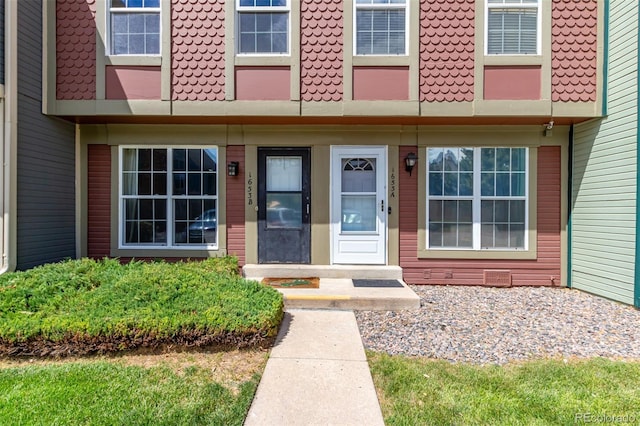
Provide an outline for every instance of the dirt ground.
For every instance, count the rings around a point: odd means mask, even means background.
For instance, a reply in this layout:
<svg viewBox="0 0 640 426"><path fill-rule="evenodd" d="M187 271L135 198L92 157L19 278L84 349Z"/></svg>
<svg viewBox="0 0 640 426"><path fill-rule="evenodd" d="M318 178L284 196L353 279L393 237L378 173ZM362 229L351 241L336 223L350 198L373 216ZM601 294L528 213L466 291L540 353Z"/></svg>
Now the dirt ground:
<svg viewBox="0 0 640 426"><path fill-rule="evenodd" d="M262 373L270 351L261 349L218 351L173 351L169 348L159 353L133 353L85 357L70 357L57 359L28 357L22 358L0 358L0 368L7 368L50 365L68 363L110 362L130 366L139 366L145 368L150 368L160 366L168 367L179 375L184 374L185 369L195 367L204 369L209 371L213 380L228 388L235 389L242 383L248 381L256 373Z"/></svg>

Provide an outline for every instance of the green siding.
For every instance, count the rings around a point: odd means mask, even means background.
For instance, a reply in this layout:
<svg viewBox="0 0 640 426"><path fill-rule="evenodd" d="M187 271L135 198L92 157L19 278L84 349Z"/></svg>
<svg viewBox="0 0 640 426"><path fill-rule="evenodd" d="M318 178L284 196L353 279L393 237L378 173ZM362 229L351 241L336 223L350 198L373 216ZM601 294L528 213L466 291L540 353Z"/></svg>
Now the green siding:
<svg viewBox="0 0 640 426"><path fill-rule="evenodd" d="M572 287L630 304L634 303L636 252L637 149L638 101L638 32L631 29L638 29L638 2L624 2L610 1L609 18L607 104L607 117L576 125L574 131L572 198L571 267Z"/></svg>

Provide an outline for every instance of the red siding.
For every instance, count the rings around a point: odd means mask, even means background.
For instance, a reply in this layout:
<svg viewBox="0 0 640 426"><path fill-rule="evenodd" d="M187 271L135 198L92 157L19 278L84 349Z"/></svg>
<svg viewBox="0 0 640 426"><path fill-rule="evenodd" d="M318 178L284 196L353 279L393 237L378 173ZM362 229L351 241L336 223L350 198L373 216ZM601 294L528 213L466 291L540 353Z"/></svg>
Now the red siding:
<svg viewBox="0 0 640 426"><path fill-rule="evenodd" d="M96 96L96 29L95 24L96 0L57 0L56 6L56 98L60 100L93 100Z"/></svg>
<svg viewBox="0 0 640 426"><path fill-rule="evenodd" d="M501 269L510 270L512 274L512 285L518 286L531 285L560 285L560 224L561 176L560 147L539 147L537 173L538 178L537 221L538 232L537 245L537 260L473 260L451 259L417 259L417 227L418 199L417 180L420 174L416 168L410 177L408 173L400 173L400 262L406 283L416 284L483 285L484 269ZM401 147L399 156L402 162L407 153L411 151L416 152L416 147ZM557 279L552 283L552 276Z"/></svg>
<svg viewBox="0 0 640 426"><path fill-rule="evenodd" d="M301 4L300 43L300 71L301 97L303 101L341 101L343 93L343 9L342 0L303 0Z"/></svg>
<svg viewBox="0 0 640 426"><path fill-rule="evenodd" d="M553 22L552 35L552 102L595 102L597 95L597 47L598 9L597 0L578 0L572 1L554 0L552 4L552 18Z"/></svg>
<svg viewBox="0 0 640 426"><path fill-rule="evenodd" d="M235 96L237 100L289 100L291 91L290 84L291 74L290 67L274 66L235 66Z"/></svg>
<svg viewBox="0 0 640 426"><path fill-rule="evenodd" d="M409 100L409 67L377 67L353 67L353 100Z"/></svg>
<svg viewBox="0 0 640 426"><path fill-rule="evenodd" d="M420 0L420 100L424 102L469 102L474 100L475 12L474 0L460 0L456 1L442 0Z"/></svg>
<svg viewBox="0 0 640 426"><path fill-rule="evenodd" d="M110 147L107 145L88 145L88 180L87 184L88 192L88 239L87 243L88 253L88 257L95 258L109 257L110 252L110 230L111 200L110 196L111 192L111 158Z"/></svg>
<svg viewBox="0 0 640 426"><path fill-rule="evenodd" d="M157 100L161 99L161 67L139 66L107 66L105 69L105 91L106 99L134 99Z"/></svg>
<svg viewBox="0 0 640 426"><path fill-rule="evenodd" d="M239 162L239 172L237 176L233 177L227 177L226 192L226 203L227 245L227 252L238 257L240 267L245 264L245 202L244 198L245 190L245 163L244 159L245 155L245 150L244 146L227 146L227 161L235 161Z"/></svg>
<svg viewBox="0 0 640 426"><path fill-rule="evenodd" d="M171 37L172 99L176 101L223 101L225 97L225 1L195 0L171 0Z"/></svg>
<svg viewBox="0 0 640 426"><path fill-rule="evenodd" d="M537 100L541 99L541 81L542 71L540 66L488 66L484 68L484 99L489 100Z"/></svg>

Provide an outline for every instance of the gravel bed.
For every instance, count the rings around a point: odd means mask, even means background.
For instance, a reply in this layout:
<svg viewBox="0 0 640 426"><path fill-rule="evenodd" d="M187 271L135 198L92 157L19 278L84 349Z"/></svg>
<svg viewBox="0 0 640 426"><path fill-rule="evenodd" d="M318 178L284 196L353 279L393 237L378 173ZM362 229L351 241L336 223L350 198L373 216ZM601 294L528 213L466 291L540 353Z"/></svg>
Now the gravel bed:
<svg viewBox="0 0 640 426"><path fill-rule="evenodd" d="M481 364L503 364L507 362L537 358L572 358L603 357L617 359L640 359L640 310L576 290L533 287L499 288L448 286L410 286L421 298L420 310L391 312L381 311L357 311L356 316L365 348L373 351Z"/></svg>

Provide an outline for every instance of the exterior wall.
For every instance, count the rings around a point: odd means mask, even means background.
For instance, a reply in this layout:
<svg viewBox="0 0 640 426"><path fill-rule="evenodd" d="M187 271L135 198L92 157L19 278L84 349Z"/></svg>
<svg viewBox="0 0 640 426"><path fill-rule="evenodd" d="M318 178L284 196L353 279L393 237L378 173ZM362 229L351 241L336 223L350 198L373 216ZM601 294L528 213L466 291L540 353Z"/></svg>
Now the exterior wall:
<svg viewBox="0 0 640 426"><path fill-rule="evenodd" d="M56 21L56 98L63 100L91 100L96 98L96 45L95 0L56 0Z"/></svg>
<svg viewBox="0 0 640 426"><path fill-rule="evenodd" d="M598 22L597 15L598 7L597 0L570 1L554 0L552 8L552 17L554 21L552 49L552 100L564 102L579 102L596 101L597 93L597 34Z"/></svg>
<svg viewBox="0 0 640 426"><path fill-rule="evenodd" d="M474 97L475 11L475 5L473 0L468 0L456 2L442 1L422 0L420 14L420 100L428 102L472 102Z"/></svg>
<svg viewBox="0 0 640 426"><path fill-rule="evenodd" d="M483 285L485 270L510 270L512 275L512 285L520 286L525 285L560 285L561 269L561 148L557 146L543 146L538 148L537 177L537 258L533 260L510 260L508 253L503 260L454 259L429 259L417 257L418 245L418 197L419 197L417 176L425 176L419 169L414 169L413 177L401 172L399 186L401 211L400 216L400 263L405 281L412 284ZM416 146L401 146L399 158L403 159L410 151L416 152Z"/></svg>
<svg viewBox="0 0 640 426"><path fill-rule="evenodd" d="M571 267L572 287L597 294L626 303L633 304L637 238L636 220L637 214L637 189L638 95L638 4L634 2L620 2L610 1L608 101L608 117L575 126L573 164Z"/></svg>
<svg viewBox="0 0 640 426"><path fill-rule="evenodd" d="M252 67L235 67L235 77L236 87L235 98L238 100L288 100L290 97L290 83L291 73L289 67L277 67L256 66Z"/></svg>
<svg viewBox="0 0 640 426"><path fill-rule="evenodd" d="M231 255L237 256L239 261L240 267L246 263L245 248L245 182L247 178L245 171L245 146L229 146L227 149L227 161L237 161L239 164L239 172L237 177L228 177L226 190L227 192L227 203L226 207L227 215L227 252Z"/></svg>
<svg viewBox="0 0 640 426"><path fill-rule="evenodd" d="M485 67L484 88L484 93L485 99L500 100L537 100L541 98L541 70L539 66L516 66L512 67Z"/></svg>
<svg viewBox="0 0 640 426"><path fill-rule="evenodd" d="M353 96L354 100L409 100L409 71L408 67L354 67L353 72Z"/></svg>
<svg viewBox="0 0 640 426"><path fill-rule="evenodd" d="M522 142L522 146L538 147L537 218L533 253L508 253L505 259L460 260L425 258L420 237L419 165L411 177L404 173L403 159L408 150L423 150L437 139L429 125L469 125L470 132L457 134L467 140L484 125L521 125L541 139L544 124L554 120L557 127L599 116L597 67L600 7L595 0L541 1L541 55L485 55L486 2L472 1L422 0L408 2L408 54L394 56L354 55L354 0L311 0L291 1L290 55L237 55L235 1L160 0L162 28L161 55L133 57L107 55L107 2L92 0L57 0L56 13L60 26L49 16L55 46L46 52L57 59L47 72L57 77L55 96L49 96L44 108L49 114L79 117L83 123L102 123L105 135L91 140L82 137L81 148L88 156L88 187L83 197L89 207L87 222L88 250L91 256L146 256L150 250L126 251L117 248L117 164L116 147L120 144L157 144L216 144L229 161L240 162L240 175L221 182L220 224L226 226L224 251L237 255L242 263L257 261L256 207L246 205L249 172L255 177L258 146L311 146L314 158L328 161L331 145L387 145L397 173L402 201L393 211L403 214L399 226L390 231L390 263L405 266L410 283L442 283L451 267L456 284L481 284L484 269L506 268L512 270L515 285L560 285L563 223L561 188L566 146L552 141ZM330 263L329 174L314 165L314 205L323 205L322 217L312 224L312 262L320 264ZM139 70L143 67L155 67L154 96L133 96L131 90L112 95L110 73L116 67ZM165 257L200 257L218 253L174 250ZM515 75L521 83L504 92L500 81ZM202 133L208 125L225 127L214 136ZM172 133L154 138L162 131L152 128L165 123ZM75 46L67 40L73 36L83 36ZM108 140L116 129L118 141ZM87 26L77 20L92 20ZM222 169L227 161L220 157Z"/></svg>
<svg viewBox="0 0 640 426"><path fill-rule="evenodd" d="M117 203L117 144L177 144L202 145L214 143L220 147L219 168L221 174L226 174L226 165L231 161L239 162L239 175L220 180L220 192L227 198L220 201L220 227L226 229L226 234L220 236L220 254L226 253L237 256L241 264L257 262L256 212L257 182L257 146L288 147L302 146L311 148L312 156L312 263L328 265L331 261L330 216L331 185L327 166L330 162L330 147L344 145L388 146L388 203L393 212L389 217L388 264L403 266L407 282L418 284L482 284L484 269L510 269L513 274L513 285L561 285L563 247L562 238L563 228L562 201L567 194L562 192L563 167L561 144L566 142L568 131L556 128L552 139L547 138L535 127L512 126L508 134L496 137L499 127L458 129L452 126L437 133L430 127L423 127L416 132L415 126L368 126L358 129L348 126L218 126L202 129L197 126L180 126L108 125L81 126L82 144L87 151L87 192L85 196L87 208L88 255L92 257L117 256L123 258L156 256L170 259L179 256L176 250L117 250L118 219L114 214ZM530 220L530 225L536 232L532 257L518 258L522 253L506 253L501 258L463 259L425 258L419 247L419 182L424 179L424 144L444 143L453 144L460 140L479 139L479 133L485 142L510 140L511 146L534 146L531 164L535 164L536 171L530 171L532 184L531 203L535 213L535 220ZM404 171L404 158L410 151L419 152L421 159L411 175ZM182 252L185 257L195 258L216 255L215 251L194 251ZM513 135L528 134L524 139L513 140ZM449 270L453 273L451 279L444 278ZM411 145L418 138L419 146Z"/></svg>
<svg viewBox="0 0 640 426"><path fill-rule="evenodd" d="M161 71L160 67L138 67L116 66L107 66L105 72L105 93L107 99L160 99L161 95Z"/></svg>
<svg viewBox="0 0 640 426"><path fill-rule="evenodd" d="M343 0L302 0L301 5L301 97L302 101L341 101L343 96L343 21Z"/></svg>
<svg viewBox="0 0 640 426"><path fill-rule="evenodd" d="M111 229L110 225L111 209L111 149L109 145L97 145L88 145L87 180L87 196L88 200L87 217L87 226L88 230L87 241L87 256L98 259L110 256L110 249Z"/></svg>
<svg viewBox="0 0 640 426"><path fill-rule="evenodd" d="M56 59L45 67L56 93L46 97L45 110L50 114L67 116L106 115L121 117L138 115L172 117L177 124L185 116L216 117L232 120L238 117L297 117L301 121L308 117L380 117L389 115L419 119L425 122L434 117L459 118L463 124L487 124L486 120L496 117L519 117L521 124L531 124L534 118L541 124L553 117L556 123L568 124L577 117L587 119L599 116L601 77L598 70L601 5L595 0L541 1L539 55L484 55L486 2L425 0L407 2L408 55L355 55L354 50L354 0L307 0L290 2L290 55L237 55L235 1L179 0L161 0L162 42L159 56L109 56L108 51L108 3L94 0L57 0L55 16L49 11L50 38L55 41L44 56ZM107 69L114 66L160 67L160 95L148 100L133 96L122 99L107 95ZM402 77L402 92L363 97L358 72L376 68L409 70ZM491 81L485 93L485 72L529 66L540 71L523 79L526 90L496 94L491 92ZM255 86L247 83L246 72L262 73L277 66L288 78L277 77L277 84L267 93L251 89Z"/></svg>
<svg viewBox="0 0 640 426"><path fill-rule="evenodd" d="M171 4L171 32L172 36L171 63L172 99L178 101L221 101L225 99L225 37L224 0L213 2L209 0L173 0Z"/></svg>
<svg viewBox="0 0 640 426"><path fill-rule="evenodd" d="M68 257L75 258L75 128L72 123L42 115L41 110L42 88L42 48L42 1L20 2L18 10L18 50L20 54L18 66L18 107L17 144L18 148L17 201L17 269L24 269L48 262L58 261Z"/></svg>

